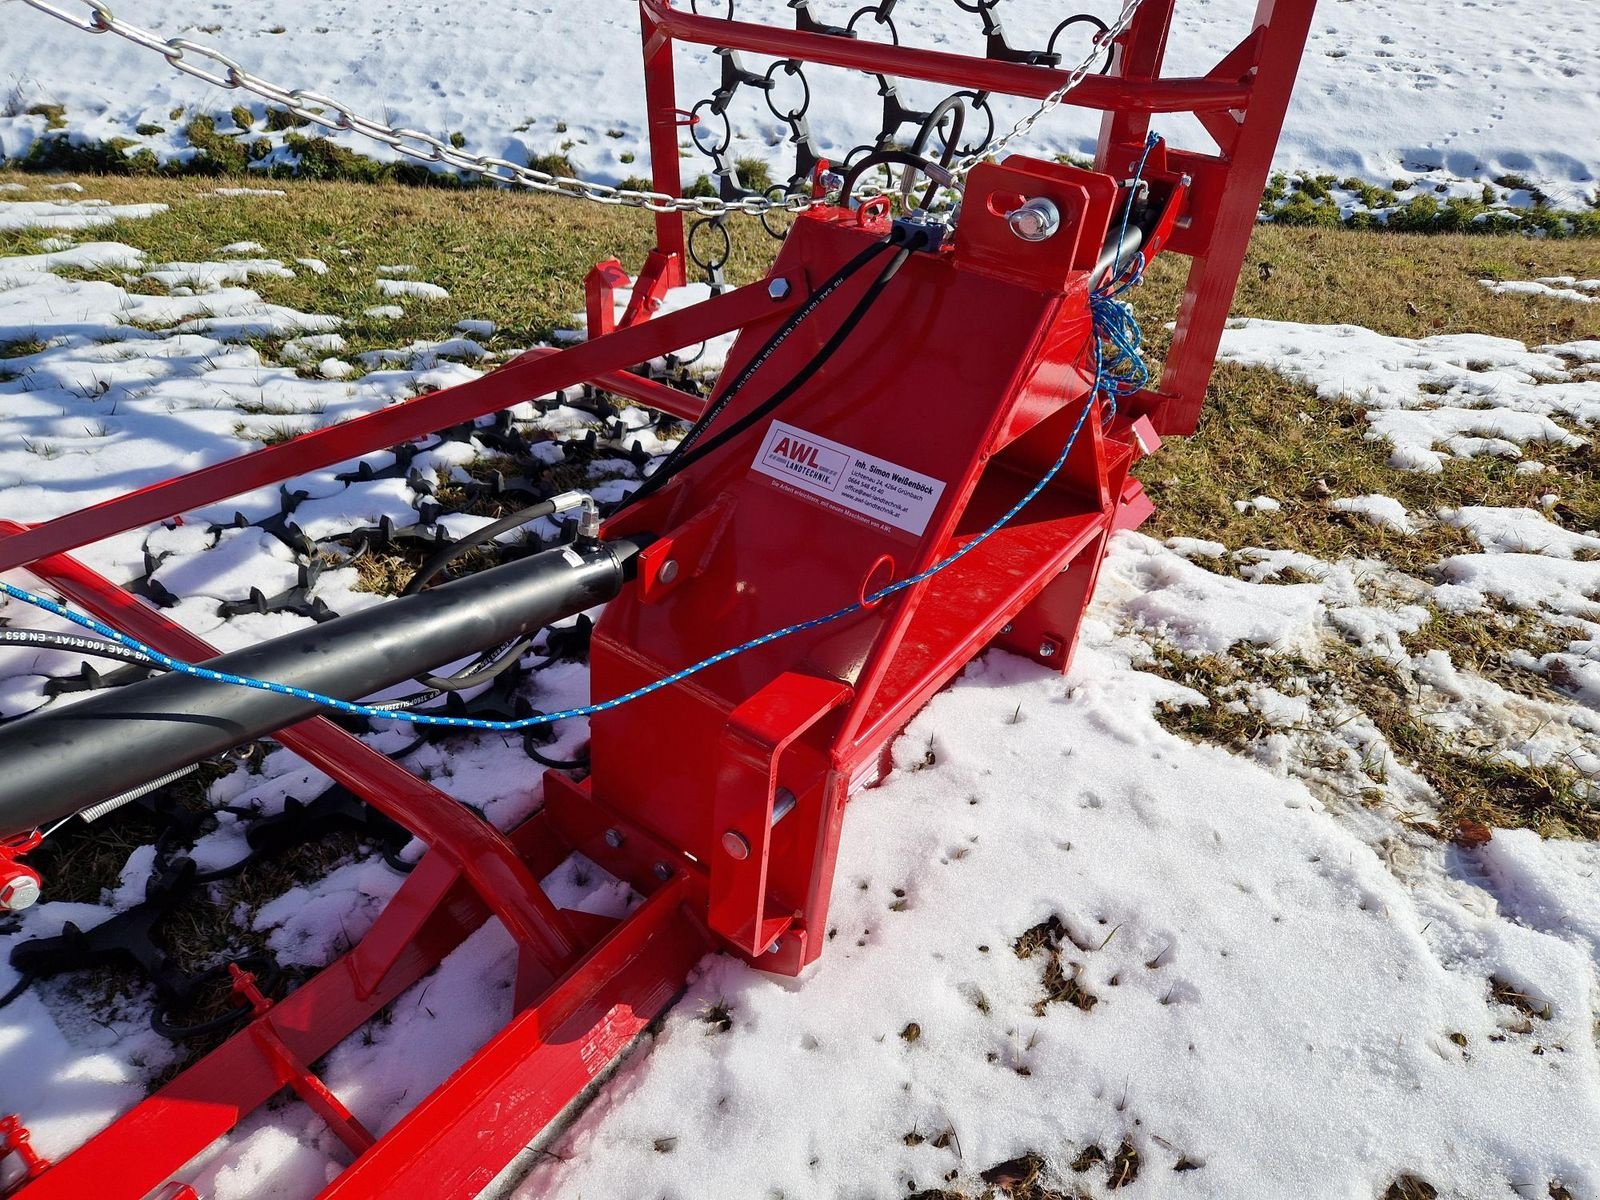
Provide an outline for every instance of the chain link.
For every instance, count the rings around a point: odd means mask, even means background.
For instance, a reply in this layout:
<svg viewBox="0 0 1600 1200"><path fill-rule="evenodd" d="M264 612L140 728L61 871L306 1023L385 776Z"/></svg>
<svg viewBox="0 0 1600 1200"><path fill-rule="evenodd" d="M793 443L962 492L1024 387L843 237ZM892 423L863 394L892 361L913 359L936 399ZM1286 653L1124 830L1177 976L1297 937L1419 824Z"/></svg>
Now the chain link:
<svg viewBox="0 0 1600 1200"><path fill-rule="evenodd" d="M1014 141L1026 136L1039 121L1063 103L1066 96L1094 71L1096 62L1109 51L1114 41L1127 31L1143 0L1126 0L1116 19L1093 37L1089 54L1069 72L1067 78L1031 112L1018 121L1011 130L974 153L964 156L952 165L951 171L959 180L980 162L997 157Z"/></svg>
<svg viewBox="0 0 1600 1200"><path fill-rule="evenodd" d="M574 177L556 175L501 158L467 153L423 131L396 127L363 115L343 102L310 90L283 87L249 71L223 52L185 37L167 38L117 17L105 0L79 0L88 11L80 15L47 0L22 0L31 7L88 33L111 33L164 57L173 68L222 89L247 91L327 130L354 132L386 144L398 154L428 164L440 164L502 184L604 204L717 219L734 213L763 217L778 213L797 213L828 202L799 187L725 196L682 197L654 191L629 189ZM1143 0L1126 0L1117 18L1094 36L1089 54L1069 72L1065 81L999 139L987 140L952 164L951 173L959 181L978 163L994 157L1025 136L1094 70L1095 64L1129 27ZM791 126L792 140L814 156L803 114L809 101L809 88L803 106L793 113L774 113ZM859 10L851 19L892 8L892 0ZM999 0L976 0L976 9L986 16ZM987 107L987 94L975 93L974 100ZM765 90L772 89L772 69L768 70Z"/></svg>
<svg viewBox="0 0 1600 1200"><path fill-rule="evenodd" d="M590 180L557 175L495 157L472 154L453 147L423 131L395 127L362 115L346 104L308 90L287 88L255 75L218 50L186 38L167 38L117 17L103 0L80 0L88 12L82 15L45 0L22 0L31 7L88 33L111 33L164 57L175 69L220 88L247 91L325 129L356 132L385 144L401 155L425 163L443 165L502 184L614 206L639 208L654 212L681 212L707 218L736 213L759 217L782 212L797 213L826 202L807 193L789 192L779 196L756 194L727 199L716 197L682 197L660 192L621 188Z"/></svg>

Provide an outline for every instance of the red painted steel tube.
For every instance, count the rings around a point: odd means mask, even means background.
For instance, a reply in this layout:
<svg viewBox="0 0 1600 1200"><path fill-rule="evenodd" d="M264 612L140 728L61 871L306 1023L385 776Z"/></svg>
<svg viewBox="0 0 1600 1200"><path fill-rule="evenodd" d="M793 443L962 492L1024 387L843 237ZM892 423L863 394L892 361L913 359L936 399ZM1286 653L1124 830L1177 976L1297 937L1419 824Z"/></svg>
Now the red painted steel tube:
<svg viewBox="0 0 1600 1200"><path fill-rule="evenodd" d="M460 871L521 946L527 947L554 977L579 950L566 922L543 892L508 839L470 810L322 717L279 731L275 739L409 829ZM121 630L175 657L201 661L218 653L214 648L68 556L52 556L28 568L71 600ZM0 522L0 531L23 529L14 522Z"/></svg>
<svg viewBox="0 0 1600 1200"><path fill-rule="evenodd" d="M646 6L640 5L646 108L648 121L652 183L654 190L674 196L681 195L681 170L678 147L679 122L672 45L669 37L661 36ZM681 285L684 281L687 246L683 214L679 212L660 212L655 215L656 251L668 262L669 285Z"/></svg>
<svg viewBox="0 0 1600 1200"><path fill-rule="evenodd" d="M626 371L609 371L600 373L588 381L605 391L626 397L648 407L691 422L697 420L705 410L705 399ZM521 355L510 364L552 356L564 352L556 348L536 348Z"/></svg>
<svg viewBox="0 0 1600 1200"><path fill-rule="evenodd" d="M691 893L690 880L679 874L656 891L531 1008L523 1012L320 1194L323 1200L382 1200L389 1197L427 1197L431 1200L465 1200L476 1195L668 1005L696 961L710 949L708 937L684 909Z"/></svg>
<svg viewBox="0 0 1600 1200"><path fill-rule="evenodd" d="M1067 78L1067 71L1002 62L984 58L771 27L684 12L665 0L641 0L641 6L659 31L683 41L937 83L968 90L982 90L1035 99L1049 96ZM1090 74L1062 102L1081 108L1149 113L1212 111L1245 108L1253 92L1245 83L1197 78L1140 81Z"/></svg>
<svg viewBox="0 0 1600 1200"><path fill-rule="evenodd" d="M591 379L762 320L782 316L801 302L805 288L791 286L783 298L773 299L764 280L541 358L524 358L471 382L423 396L61 516L0 540L0 572L309 471L335 464Z"/></svg>
<svg viewBox="0 0 1600 1200"><path fill-rule="evenodd" d="M483 909L456 912L443 903L458 875L440 856L430 853L421 861L365 938L385 941L387 926L397 919L404 925L409 900L424 905L433 917L426 929L406 928L405 951L375 989L360 988L354 962L359 950L339 959L65 1158L21 1193L28 1200L80 1200L92 1196L141 1196L170 1179L173 1173L285 1086L253 1037L253 1028L266 1027L294 1053L309 1062L322 1056L432 968L477 925Z"/></svg>

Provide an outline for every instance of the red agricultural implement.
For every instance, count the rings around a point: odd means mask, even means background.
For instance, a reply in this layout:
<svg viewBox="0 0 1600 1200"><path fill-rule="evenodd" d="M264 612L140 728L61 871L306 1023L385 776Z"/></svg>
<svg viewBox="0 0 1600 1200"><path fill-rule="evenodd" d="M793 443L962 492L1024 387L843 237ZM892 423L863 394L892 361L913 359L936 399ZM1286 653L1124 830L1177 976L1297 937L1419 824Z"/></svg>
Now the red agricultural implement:
<svg viewBox="0 0 1600 1200"><path fill-rule="evenodd" d="M821 956L840 827L849 798L881 777L892 741L918 709L984 648L997 645L1065 672L1110 534L1143 522L1152 508L1128 469L1166 436L1194 429L1310 22L1314 0L1264 0L1236 46L1203 77L1161 78L1174 0L1144 0L1113 40L1107 74L1082 77L1063 103L1104 112L1093 170L1018 156L970 169L953 222L894 215L886 199L813 204L795 217L768 276L668 314L659 299L685 279L690 246L682 210L657 213L657 242L620 323L610 313L620 267L603 263L590 277L590 339L563 351L533 351L487 375L41 524L0 528L0 572L21 570L146 648L223 673L295 685L268 692L171 673L0 728L0 871L25 891L38 883L19 860L35 828L231 744L271 736L416 835L428 851L368 933L350 952L278 1001L237 970L234 991L253 1013L242 1030L53 1166L27 1150L25 1118L0 1125L0 1150L23 1156L26 1200L186 1195L185 1164L286 1087L310 1106L348 1148L349 1164L322 1195L468 1197L485 1188L675 997L697 959L715 950L791 976ZM574 543L288 637L226 657L70 557L76 547L587 382L694 423L691 434L632 500ZM591 771L546 773L543 809L507 835L328 720L306 695L361 696L606 599L592 644ZM514 1009L505 1027L385 1135L374 1138L311 1068L491 918L500 921L519 947ZM804 16L792 31L682 11L666 0L641 0L654 188L679 195L679 141L690 115L678 110L672 56L677 42L953 87L973 96L1050 97L1067 73L992 36L986 58L867 41ZM1161 382L1109 402L1096 302L1127 262L1167 251L1192 260ZM617 921L556 908L536 882L576 850L628 883L646 899ZM635 364L733 331L739 335L709 402L628 372ZM63 780L61 763L126 736L146 748L121 777ZM1216 147L1190 151L1148 141L1152 114L1193 113ZM417 661L373 664L403 645Z"/></svg>

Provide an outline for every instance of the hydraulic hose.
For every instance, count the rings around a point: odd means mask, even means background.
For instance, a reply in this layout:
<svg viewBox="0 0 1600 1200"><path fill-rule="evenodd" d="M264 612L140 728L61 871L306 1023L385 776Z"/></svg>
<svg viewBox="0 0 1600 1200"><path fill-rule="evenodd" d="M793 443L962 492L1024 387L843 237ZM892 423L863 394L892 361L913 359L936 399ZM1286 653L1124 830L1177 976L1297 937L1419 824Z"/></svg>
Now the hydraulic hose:
<svg viewBox="0 0 1600 1200"><path fill-rule="evenodd" d="M560 547L206 661L207 669L269 681L285 691L226 685L175 672L39 712L0 728L0 838L44 826L170 772L320 713L321 705L292 691L309 691L354 700L395 685L439 663L517 639L616 596L632 573L633 561L647 539L584 542Z"/></svg>

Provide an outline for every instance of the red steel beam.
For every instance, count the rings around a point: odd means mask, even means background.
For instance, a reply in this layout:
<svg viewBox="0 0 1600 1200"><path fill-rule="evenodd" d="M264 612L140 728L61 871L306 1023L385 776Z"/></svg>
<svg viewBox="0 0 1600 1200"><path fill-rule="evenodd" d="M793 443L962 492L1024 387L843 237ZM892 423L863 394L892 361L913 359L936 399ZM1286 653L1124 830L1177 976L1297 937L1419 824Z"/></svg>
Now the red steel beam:
<svg viewBox="0 0 1600 1200"><path fill-rule="evenodd" d="M577 954L578 946L565 919L547 898L510 840L472 811L326 719L319 716L274 734L276 740L404 826L460 871L520 945L531 951L553 979ZM214 657L218 651L126 592L67 556L52 556L28 568L69 599L124 632L168 654L192 661ZM0 521L0 532L24 529L14 522Z"/></svg>
<svg viewBox="0 0 1600 1200"><path fill-rule="evenodd" d="M984 58L773 27L680 11L668 0L641 0L641 6L657 34L695 43L868 72L919 79L963 89L995 92L1041 100L1054 92L1068 78L1068 71L997 61ZM1248 83L1197 78L1145 80L1089 75L1063 100L1065 104L1089 109L1149 113L1216 111L1246 108L1253 92Z"/></svg>
<svg viewBox="0 0 1600 1200"><path fill-rule="evenodd" d="M645 406L684 420L693 422L701 416L706 406L705 399L626 371L610 371L598 374L590 381L602 390L623 396ZM511 366L526 360L544 358L565 352L556 348L535 348L524 353L506 366Z"/></svg>
<svg viewBox="0 0 1600 1200"><path fill-rule="evenodd" d="M525 356L478 379L414 399L141 489L28 528L0 541L0 572L309 471L332 465L604 375L625 384L612 373L691 344L787 313L801 302L807 289L793 281L782 298L773 298L764 279L688 308L667 314L542 357Z"/></svg>
<svg viewBox="0 0 1600 1200"><path fill-rule="evenodd" d="M662 1012L682 987L690 968L712 947L702 925L686 911L695 885L681 873L655 891L541 1000L520 1015L321 1193L321 1200L388 1200L395 1197L426 1197L430 1200L467 1200L478 1195L523 1148Z"/></svg>

